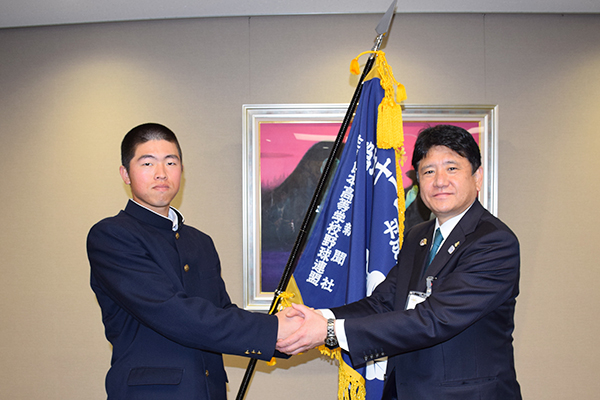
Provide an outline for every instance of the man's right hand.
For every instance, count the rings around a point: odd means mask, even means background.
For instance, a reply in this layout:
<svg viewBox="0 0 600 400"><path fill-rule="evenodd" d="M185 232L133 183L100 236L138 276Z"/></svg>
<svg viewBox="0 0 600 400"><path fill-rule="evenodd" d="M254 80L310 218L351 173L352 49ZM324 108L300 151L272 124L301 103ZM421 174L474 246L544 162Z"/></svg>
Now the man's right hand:
<svg viewBox="0 0 600 400"><path fill-rule="evenodd" d="M303 305L292 304L292 307L281 311L286 313L287 316L297 318L301 316L303 321L301 326L293 333L288 337L283 338L277 342L276 349L286 354L295 355L323 344L327 336L327 321L322 315L320 311L309 308Z"/></svg>

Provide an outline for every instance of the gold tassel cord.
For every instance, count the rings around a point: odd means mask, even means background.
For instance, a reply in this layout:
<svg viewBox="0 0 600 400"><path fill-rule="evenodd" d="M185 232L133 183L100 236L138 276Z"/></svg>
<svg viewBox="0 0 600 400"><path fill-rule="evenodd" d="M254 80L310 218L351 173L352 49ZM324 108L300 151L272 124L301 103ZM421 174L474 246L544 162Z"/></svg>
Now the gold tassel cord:
<svg viewBox="0 0 600 400"><path fill-rule="evenodd" d="M352 60L350 70L354 75L359 73L358 59L365 54L373 54L376 56L375 67L370 73L367 79L374 77L378 77L385 94L378 108L377 137L377 147L386 149L402 147L404 141L403 137L402 110L399 103L407 99L405 87L394 79L392 68L387 62L383 51L367 51L360 54Z"/></svg>
<svg viewBox="0 0 600 400"><path fill-rule="evenodd" d="M290 300L295 297L295 293L283 292L279 294L274 302L273 306L269 312L269 314L274 314L275 308L279 311L283 310L283 309L291 306L292 301Z"/></svg>

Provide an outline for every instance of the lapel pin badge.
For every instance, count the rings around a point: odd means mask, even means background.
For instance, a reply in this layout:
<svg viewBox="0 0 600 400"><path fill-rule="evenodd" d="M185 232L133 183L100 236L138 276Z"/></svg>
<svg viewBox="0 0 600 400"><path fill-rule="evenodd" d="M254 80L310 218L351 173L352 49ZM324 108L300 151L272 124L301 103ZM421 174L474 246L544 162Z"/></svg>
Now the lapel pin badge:
<svg viewBox="0 0 600 400"><path fill-rule="evenodd" d="M428 239L425 238L421 239L420 244L420 246L425 246L427 244L427 240Z"/></svg>
<svg viewBox="0 0 600 400"><path fill-rule="evenodd" d="M456 248L460 245L460 241L458 241L448 249L448 253L451 254L454 252Z"/></svg>

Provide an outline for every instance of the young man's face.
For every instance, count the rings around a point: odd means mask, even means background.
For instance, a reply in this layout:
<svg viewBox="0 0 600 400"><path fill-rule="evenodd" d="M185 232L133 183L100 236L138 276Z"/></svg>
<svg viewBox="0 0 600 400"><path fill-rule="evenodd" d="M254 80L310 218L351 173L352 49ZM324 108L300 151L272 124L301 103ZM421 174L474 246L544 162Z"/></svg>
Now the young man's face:
<svg viewBox="0 0 600 400"><path fill-rule="evenodd" d="M138 145L129 166L129 171L123 166L119 167L123 181L131 187L132 196L135 201L164 216L168 216L169 207L171 202L178 192L183 168L176 144L164 140L152 140Z"/></svg>
<svg viewBox="0 0 600 400"><path fill-rule="evenodd" d="M441 224L451 218L460 214L468 208L476 198L481 187L482 181L482 167L478 168L476 172L472 174L472 167L468 160L452 150L444 146L433 146L418 165L418 172L421 198L425 204L436 216Z"/></svg>

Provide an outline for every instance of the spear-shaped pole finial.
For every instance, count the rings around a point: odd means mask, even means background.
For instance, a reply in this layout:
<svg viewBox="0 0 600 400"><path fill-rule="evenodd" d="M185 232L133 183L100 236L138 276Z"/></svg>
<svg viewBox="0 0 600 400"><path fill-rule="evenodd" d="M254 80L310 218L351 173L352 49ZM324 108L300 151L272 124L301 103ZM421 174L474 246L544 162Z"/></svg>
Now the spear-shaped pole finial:
<svg viewBox="0 0 600 400"><path fill-rule="evenodd" d="M394 13L396 8L397 0L393 0L390 6L382 18L379 22L375 30L378 35L375 40L375 44L372 50L374 51L378 51L384 38L389 30Z"/></svg>

